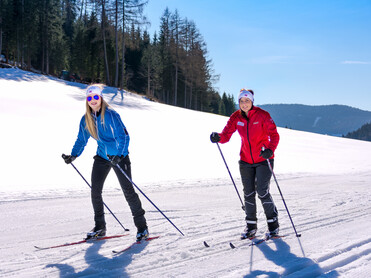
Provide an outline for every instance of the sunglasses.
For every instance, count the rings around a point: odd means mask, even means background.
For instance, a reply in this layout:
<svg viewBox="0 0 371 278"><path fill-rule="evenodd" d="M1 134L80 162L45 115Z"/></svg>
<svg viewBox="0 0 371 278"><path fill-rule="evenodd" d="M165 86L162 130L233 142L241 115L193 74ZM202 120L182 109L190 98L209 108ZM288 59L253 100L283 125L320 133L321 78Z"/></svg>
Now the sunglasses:
<svg viewBox="0 0 371 278"><path fill-rule="evenodd" d="M100 96L99 95L95 95L92 97L93 96L89 96L88 95L87 100L89 103L94 97L95 100L99 100Z"/></svg>

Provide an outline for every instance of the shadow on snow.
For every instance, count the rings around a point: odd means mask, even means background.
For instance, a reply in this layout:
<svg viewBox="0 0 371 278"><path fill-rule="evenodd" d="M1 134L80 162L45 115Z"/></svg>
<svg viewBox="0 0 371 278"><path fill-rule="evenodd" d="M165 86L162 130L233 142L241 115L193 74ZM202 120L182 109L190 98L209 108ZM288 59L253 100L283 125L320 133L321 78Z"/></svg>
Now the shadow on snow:
<svg viewBox="0 0 371 278"><path fill-rule="evenodd" d="M87 276L92 277L130 277L126 272L126 267L129 266L133 259L133 256L142 252L146 246L147 246L148 242L144 242L140 244L134 246L129 250L123 253L111 257L106 257L98 253L100 249L104 243L104 241L100 242L95 242L86 250L85 257L85 261L89 266L85 269L81 271L77 272L73 266L69 264L49 264L45 267L50 268L58 268L60 273L60 278L77 277L83 277ZM125 244L121 247L124 248Z"/></svg>
<svg viewBox="0 0 371 278"><path fill-rule="evenodd" d="M317 263L310 259L305 257L300 257L290 252L290 246L286 242L281 239L276 239L269 242L269 244L265 243L260 244L255 246L252 246L251 250L250 267L250 273L243 277L248 278L256 277L260 275L266 275L271 278L280 277L293 277L310 278L319 276L324 277L339 277L338 272L334 270L327 273L320 267ZM253 270L253 257L254 247L256 247L264 254L265 258L279 266L285 269L280 273L271 271L257 270ZM271 244L276 245L273 249Z"/></svg>

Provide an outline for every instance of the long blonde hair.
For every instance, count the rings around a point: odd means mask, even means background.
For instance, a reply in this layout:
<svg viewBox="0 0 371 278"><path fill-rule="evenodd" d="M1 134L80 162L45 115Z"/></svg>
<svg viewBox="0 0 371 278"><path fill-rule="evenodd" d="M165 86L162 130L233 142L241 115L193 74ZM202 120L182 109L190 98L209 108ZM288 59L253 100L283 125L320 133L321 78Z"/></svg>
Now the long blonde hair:
<svg viewBox="0 0 371 278"><path fill-rule="evenodd" d="M92 137L98 140L97 127L92 115L93 111L89 105L87 99L86 102L86 109L85 118L86 128ZM101 122L104 127L104 121L106 109L110 106L108 104L101 96ZM93 85L96 86L98 85Z"/></svg>

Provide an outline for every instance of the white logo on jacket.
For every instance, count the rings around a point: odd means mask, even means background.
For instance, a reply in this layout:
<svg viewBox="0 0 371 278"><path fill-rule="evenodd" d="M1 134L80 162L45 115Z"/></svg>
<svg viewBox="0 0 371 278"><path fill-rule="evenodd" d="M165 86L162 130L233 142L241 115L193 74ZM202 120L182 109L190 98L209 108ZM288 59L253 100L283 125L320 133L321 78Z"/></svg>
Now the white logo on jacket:
<svg viewBox="0 0 371 278"><path fill-rule="evenodd" d="M244 123L239 121L238 123L237 121L237 125L242 126L244 126Z"/></svg>

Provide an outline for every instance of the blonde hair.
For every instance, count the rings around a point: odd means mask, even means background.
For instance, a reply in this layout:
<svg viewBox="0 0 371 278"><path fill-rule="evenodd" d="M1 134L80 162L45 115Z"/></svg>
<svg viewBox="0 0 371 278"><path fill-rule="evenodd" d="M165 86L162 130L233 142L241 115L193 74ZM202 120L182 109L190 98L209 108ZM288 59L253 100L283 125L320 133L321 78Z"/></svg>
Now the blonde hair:
<svg viewBox="0 0 371 278"><path fill-rule="evenodd" d="M98 140L97 127L92 115L93 111L89 105L87 99L86 102L86 109L85 118L86 128L92 137ZM101 122L104 127L104 121L106 109L110 106L108 104L101 96ZM95 84L95 86L99 85L100 84Z"/></svg>

